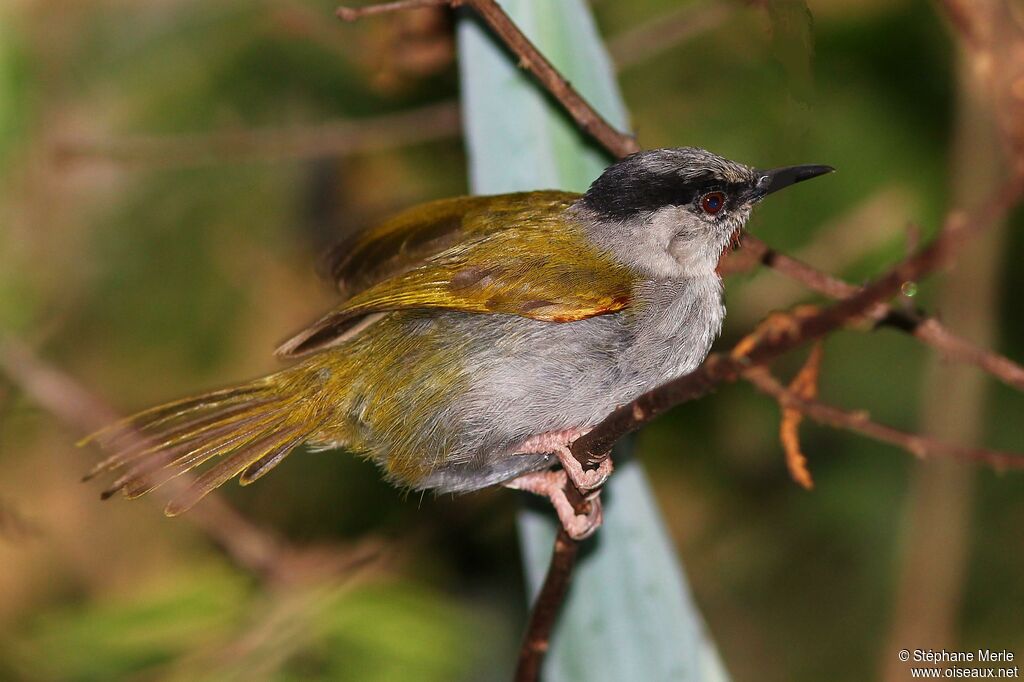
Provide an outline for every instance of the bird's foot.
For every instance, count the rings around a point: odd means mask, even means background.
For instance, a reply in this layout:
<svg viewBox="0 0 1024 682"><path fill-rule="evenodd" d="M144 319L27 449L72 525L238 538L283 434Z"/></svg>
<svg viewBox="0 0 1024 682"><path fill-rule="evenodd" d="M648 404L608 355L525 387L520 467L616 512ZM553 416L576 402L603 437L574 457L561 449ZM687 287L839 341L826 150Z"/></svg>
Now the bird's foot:
<svg viewBox="0 0 1024 682"><path fill-rule="evenodd" d="M603 516L599 490L583 497L580 506L584 509L584 513L578 513L577 508L569 499L566 489L568 477L567 471L543 471L527 473L503 484L507 488L522 490L547 497L551 503L566 533L574 540L583 540L592 535L602 523Z"/></svg>
<svg viewBox="0 0 1024 682"><path fill-rule="evenodd" d="M604 457L596 469L585 469L568 448L566 447L555 452L569 478L580 492L584 494L600 490L607 481L613 470L613 464L610 457Z"/></svg>
<svg viewBox="0 0 1024 682"><path fill-rule="evenodd" d="M570 429L568 430L545 433L529 438L517 447L514 451L524 454L555 453L564 470L575 487L584 495L599 489L605 484L612 472L613 465L610 457L605 457L596 469L584 468L572 453L570 447L578 438L586 434L591 429Z"/></svg>

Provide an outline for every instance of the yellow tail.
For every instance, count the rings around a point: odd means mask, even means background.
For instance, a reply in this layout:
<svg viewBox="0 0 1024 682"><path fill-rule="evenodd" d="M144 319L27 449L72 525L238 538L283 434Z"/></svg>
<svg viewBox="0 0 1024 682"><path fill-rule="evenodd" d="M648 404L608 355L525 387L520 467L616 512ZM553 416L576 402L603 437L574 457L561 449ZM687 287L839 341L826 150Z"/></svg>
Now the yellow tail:
<svg viewBox="0 0 1024 682"><path fill-rule="evenodd" d="M79 443L95 442L112 454L85 475L86 480L108 471L119 476L101 495L105 499L121 491L129 498L136 498L215 458L221 458L218 463L201 473L175 493L164 511L170 517L188 510L213 490L238 475L241 485L252 483L273 468L320 427L302 407L299 394L282 390L288 382L280 381L282 375L272 375L245 385L211 392L145 410L110 426Z"/></svg>

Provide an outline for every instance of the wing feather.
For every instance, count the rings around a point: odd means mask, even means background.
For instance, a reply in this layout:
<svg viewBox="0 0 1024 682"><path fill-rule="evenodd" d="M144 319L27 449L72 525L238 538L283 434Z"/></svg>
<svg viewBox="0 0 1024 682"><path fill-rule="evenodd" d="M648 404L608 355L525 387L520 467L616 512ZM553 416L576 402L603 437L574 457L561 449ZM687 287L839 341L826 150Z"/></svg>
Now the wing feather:
<svg viewBox="0 0 1024 682"><path fill-rule="evenodd" d="M621 310L628 302L633 279L627 269L589 243L582 226L566 216L565 210L576 196L558 191L488 197L467 197L436 202L393 219L353 245L345 259L337 260L332 271L349 300L285 343L276 351L280 356L295 357L343 343L384 313L415 309L439 309L473 313L506 313L551 322L567 322Z"/></svg>
<svg viewBox="0 0 1024 682"><path fill-rule="evenodd" d="M579 198L578 194L559 191L538 191L485 196L465 196L441 199L410 208L371 229L357 234L335 246L329 255L327 264L329 275L344 296L351 296L375 284L419 266L429 259L460 243L473 240L505 229L509 222L518 224L533 216L545 216L559 213Z"/></svg>

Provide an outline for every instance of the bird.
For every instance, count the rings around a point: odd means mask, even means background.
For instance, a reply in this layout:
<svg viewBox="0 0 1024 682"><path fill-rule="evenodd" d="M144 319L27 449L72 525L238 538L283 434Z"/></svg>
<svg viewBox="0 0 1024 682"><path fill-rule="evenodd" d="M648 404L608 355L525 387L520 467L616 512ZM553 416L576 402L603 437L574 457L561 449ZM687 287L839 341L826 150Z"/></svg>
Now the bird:
<svg viewBox="0 0 1024 682"><path fill-rule="evenodd" d="M298 447L345 450L376 463L388 481L405 490L464 493L499 485L548 497L565 531L577 540L591 535L601 522L599 491L613 467L609 457L598 469L584 469L569 451L572 443L618 407L698 367L721 332L725 311L718 260L734 245L754 206L772 192L835 170L827 165L799 165L760 170L694 146L640 151L614 162L582 193L548 190L440 199L407 209L381 224L342 241L330 252L329 271L342 297L339 305L279 346L275 354L293 364L261 378L154 407L117 422L84 441L98 443L108 454L85 478L106 474L115 478L101 495L138 497L195 468L206 468L173 494L164 512L175 517L233 478L246 486L263 477ZM567 481L593 503L581 514L566 498Z"/></svg>

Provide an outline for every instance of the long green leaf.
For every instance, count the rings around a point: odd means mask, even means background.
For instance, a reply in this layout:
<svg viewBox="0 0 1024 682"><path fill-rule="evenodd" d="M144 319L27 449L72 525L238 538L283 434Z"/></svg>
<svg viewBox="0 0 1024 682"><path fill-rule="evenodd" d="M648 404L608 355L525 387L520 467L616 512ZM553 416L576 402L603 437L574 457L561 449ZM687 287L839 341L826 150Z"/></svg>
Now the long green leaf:
<svg viewBox="0 0 1024 682"><path fill-rule="evenodd" d="M682 680L715 682L728 679L690 596L687 584L639 463L629 461L620 449L615 453L618 467L605 492L605 524L582 558L545 664L545 680L552 682L575 680ZM472 189L479 194L546 188L584 190L610 161L590 144L515 63L513 59L472 16L463 15L458 30L464 113ZM608 58L586 5L582 0L507 0L501 4L523 30L580 91L612 124L627 127L626 115ZM524 510L520 517L521 540L531 601L540 588L550 556L555 530L552 514Z"/></svg>

